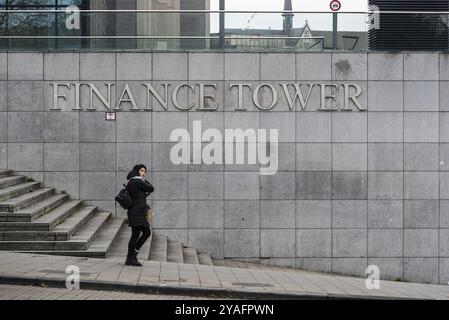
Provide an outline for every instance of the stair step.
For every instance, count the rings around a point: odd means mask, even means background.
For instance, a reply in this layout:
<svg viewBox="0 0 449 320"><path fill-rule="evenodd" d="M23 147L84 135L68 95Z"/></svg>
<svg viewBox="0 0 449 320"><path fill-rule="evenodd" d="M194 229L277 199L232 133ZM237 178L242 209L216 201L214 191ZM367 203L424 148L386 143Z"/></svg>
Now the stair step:
<svg viewBox="0 0 449 320"><path fill-rule="evenodd" d="M14 212L32 205L47 198L55 193L55 188L41 188L31 192L21 195L15 198L0 202L0 211L5 212Z"/></svg>
<svg viewBox="0 0 449 320"><path fill-rule="evenodd" d="M119 236L115 242L109 253L108 258L111 258L123 260L127 256L128 250L128 243L130 239L131 235L131 229L127 226L124 227ZM149 238L140 249L138 256L138 260L147 261L149 258L152 243L153 235L153 230Z"/></svg>
<svg viewBox="0 0 449 320"><path fill-rule="evenodd" d="M90 245L95 239L101 229L111 216L111 212L101 212L95 211L96 207L94 207L95 215L77 232L68 240L64 241L4 241L0 242L0 250L10 250L27 252L42 253L48 251L82 250L87 250Z"/></svg>
<svg viewBox="0 0 449 320"><path fill-rule="evenodd" d="M31 192L36 189L40 188L41 183L40 182L36 182L32 181L34 182L29 182L23 183L9 187L1 189L0 190L0 203L4 202L3 201L18 197L24 194ZM2 210L0 206L0 211Z"/></svg>
<svg viewBox="0 0 449 320"><path fill-rule="evenodd" d="M168 241L167 248L167 261L170 262L180 263L184 263L182 245L180 242L174 241Z"/></svg>
<svg viewBox="0 0 449 320"><path fill-rule="evenodd" d="M9 217L13 222L0 222L0 231L51 231L54 227L60 223L72 213L78 209L84 202L80 200L67 200L68 196L69 195L65 195L65 198L63 198L64 203L58 207L38 218L34 220L31 214L19 214L23 217L19 218L15 217ZM15 213L11 215L18 215L18 213ZM21 220L26 220L29 222L24 222ZM61 197L63 195L57 195ZM16 223L15 220L19 220Z"/></svg>
<svg viewBox="0 0 449 320"><path fill-rule="evenodd" d="M78 208L73 204L66 215L67 216L71 214L73 215L67 218L59 225L52 230L48 231L0 231L0 240L3 241L65 241L70 239L70 237L83 227L95 213L96 207L89 206ZM67 211L68 206L65 206L65 211Z"/></svg>
<svg viewBox="0 0 449 320"><path fill-rule="evenodd" d="M97 211L97 207L93 206L83 206L73 213L67 218L53 229L54 232L65 232L69 234L70 240L85 239L85 237L90 235L91 231L95 231L91 228L101 227L103 224L97 225L95 222L99 223L104 220L104 216L105 217L109 218L110 213L106 212L106 213L101 214Z"/></svg>
<svg viewBox="0 0 449 320"><path fill-rule="evenodd" d="M152 244L154 236L154 233L150 225L151 233L151 234L147 241L145 243L140 250L140 257L141 259L146 261L149 260L151 251Z"/></svg>
<svg viewBox="0 0 449 320"><path fill-rule="evenodd" d="M167 261L167 250L168 240L166 236L162 235L154 235L151 246L150 254L150 258L149 260L165 262Z"/></svg>
<svg viewBox="0 0 449 320"><path fill-rule="evenodd" d="M0 221L4 220L8 222L23 222L28 223L40 218L41 217L46 215L69 199L69 196L66 194L52 194L46 198L28 207L19 210L15 212L5 213L0 213ZM0 222L0 230L4 230L1 228L2 224ZM24 224L30 226L34 226L29 224ZM50 230L48 229L39 229L42 230ZM46 222L45 218L42 222Z"/></svg>
<svg viewBox="0 0 449 320"><path fill-rule="evenodd" d="M110 251L114 242L118 237L123 227L126 227L124 218L112 218L103 228L96 238L92 243L86 252L87 256L92 256L106 258Z"/></svg>
<svg viewBox="0 0 449 320"><path fill-rule="evenodd" d="M56 255L71 256L81 257L100 258L106 258L114 244L117 240L122 231L126 221L122 218L111 218L103 227L101 231L98 235L93 241L87 250L63 250L41 251L31 251L33 253L46 254ZM30 253L30 251L22 251Z"/></svg>
<svg viewBox="0 0 449 320"><path fill-rule="evenodd" d="M203 265L207 265L212 266L214 265L211 258L209 254L203 253L199 253L198 256L199 263Z"/></svg>
<svg viewBox="0 0 449 320"><path fill-rule="evenodd" d="M123 227L118 237L114 243L110 251L109 257L118 258L123 259L123 257L126 257L128 249L128 242L131 236L131 230L132 229Z"/></svg>
<svg viewBox="0 0 449 320"><path fill-rule="evenodd" d="M0 169L0 178L7 177L7 176L11 176L13 172L12 170L4 169Z"/></svg>
<svg viewBox="0 0 449 320"><path fill-rule="evenodd" d="M199 264L199 262L196 250L195 248L188 247L184 247L183 250L183 257L184 263L191 264Z"/></svg>
<svg viewBox="0 0 449 320"><path fill-rule="evenodd" d="M42 216L35 220L34 219L34 224L48 228L47 230L51 230L55 228L81 207L83 204L83 200L67 200L68 196L69 195L65 195L64 202L60 205L46 214Z"/></svg>
<svg viewBox="0 0 449 320"><path fill-rule="evenodd" d="M18 184L27 182L27 177L25 176L8 176L0 178L0 189L3 189L8 187L13 186Z"/></svg>
<svg viewBox="0 0 449 320"><path fill-rule="evenodd" d="M226 260L220 259L212 259L213 264L216 266L221 266L225 267L226 266L225 261Z"/></svg>

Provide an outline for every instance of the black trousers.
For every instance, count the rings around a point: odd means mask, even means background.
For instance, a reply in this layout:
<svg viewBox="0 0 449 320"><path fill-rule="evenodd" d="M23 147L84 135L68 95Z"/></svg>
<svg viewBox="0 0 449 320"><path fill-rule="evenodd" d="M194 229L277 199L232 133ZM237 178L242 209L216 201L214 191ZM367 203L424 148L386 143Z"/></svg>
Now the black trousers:
<svg viewBox="0 0 449 320"><path fill-rule="evenodd" d="M151 235L151 231L149 227L139 226L135 226L137 227L131 227L132 229L132 234L128 244L128 257L134 254L136 249L138 251L150 236Z"/></svg>

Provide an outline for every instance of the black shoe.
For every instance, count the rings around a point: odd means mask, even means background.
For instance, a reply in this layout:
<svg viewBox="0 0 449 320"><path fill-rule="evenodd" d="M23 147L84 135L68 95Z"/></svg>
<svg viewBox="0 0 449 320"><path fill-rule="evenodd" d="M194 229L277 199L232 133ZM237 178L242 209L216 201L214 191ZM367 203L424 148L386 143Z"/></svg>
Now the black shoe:
<svg viewBox="0 0 449 320"><path fill-rule="evenodd" d="M142 264L137 260L137 256L135 254L133 257L133 266L142 266Z"/></svg>
<svg viewBox="0 0 449 320"><path fill-rule="evenodd" d="M139 267L143 265L137 260L138 259L134 256L128 256L126 260L125 265L134 266L139 266Z"/></svg>

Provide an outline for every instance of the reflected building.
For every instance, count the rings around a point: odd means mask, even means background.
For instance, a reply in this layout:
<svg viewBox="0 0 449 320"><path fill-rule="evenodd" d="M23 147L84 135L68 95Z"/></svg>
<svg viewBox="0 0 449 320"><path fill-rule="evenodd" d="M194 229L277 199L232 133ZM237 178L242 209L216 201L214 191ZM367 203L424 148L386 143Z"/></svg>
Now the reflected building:
<svg viewBox="0 0 449 320"><path fill-rule="evenodd" d="M285 35L289 35L289 34L293 27L293 20L294 14L288 11L292 11L292 4L291 0L285 0L284 3L284 13L282 14L283 18L283 30Z"/></svg>
<svg viewBox="0 0 449 320"><path fill-rule="evenodd" d="M136 48L153 48L161 50L180 48L188 49L192 48L196 49L207 48L208 41L204 39L170 39L169 37L173 38L187 36L202 37L209 36L210 24L210 19L209 14L203 13L186 13L175 14L165 13L138 14L137 19L137 34L143 36L160 36L161 38L150 41L146 40L140 41ZM210 10L210 0L137 0L136 4L138 10Z"/></svg>
<svg viewBox="0 0 449 320"><path fill-rule="evenodd" d="M46 9L59 11L50 13L20 12L0 13L0 36L7 37L20 35L30 37L25 39L1 38L0 45L2 49L82 49L105 50L124 49L161 50L221 49L218 33L211 34L211 14L203 12L166 12L139 12L135 10L210 10L210 0L5 0L0 0L0 10L19 10ZM332 31L315 30L312 24L306 23L303 27L294 26L295 16L292 12L292 0L284 0L284 12L273 18L282 20L282 28L272 29L225 28L225 49L275 49L320 50L332 48ZM352 50L366 50L366 32L356 32L338 31L339 49ZM81 12L79 29L67 29L66 22L68 15L64 9L73 4L82 10L109 10L113 12ZM60 36L74 36L78 38L56 38Z"/></svg>
<svg viewBox="0 0 449 320"><path fill-rule="evenodd" d="M333 42L332 44L333 33L331 30L317 30L306 20L304 26L300 27L294 27L294 13L292 13L292 0L284 0L284 11L281 16L282 20L282 29L267 29L229 28L225 29L226 41L226 47L232 49L251 49L255 50L276 49L285 49L289 50L294 49L300 51L321 51L325 49L333 49ZM366 50L366 42L367 36L365 31L349 31L339 30L337 36L338 49L361 51ZM291 39L285 39L285 37L291 37Z"/></svg>
<svg viewBox="0 0 449 320"><path fill-rule="evenodd" d="M131 49L139 49L208 48L206 39L187 40L175 39L181 36L191 36L200 37L209 36L210 24L209 14L203 13L165 13L113 12L83 12L80 16L80 29L67 29L66 22L68 15L64 12L68 6L74 5L83 10L210 10L210 0L64 0L0 0L0 10L57 10L61 12L44 13L26 12L0 13L0 36L30 36L26 39L1 39L0 43L2 48L24 49L29 48L55 48L118 49L122 48ZM77 39L54 39L58 36L83 36ZM40 39L35 36L48 36L54 38ZM149 37L145 39L136 39L136 36ZM101 40L97 37L106 37ZM87 36L92 36L90 40Z"/></svg>
<svg viewBox="0 0 449 320"><path fill-rule="evenodd" d="M9 49L68 48L87 48L101 46L107 48L115 48L115 38L104 40L97 40L93 41L83 37L91 35L94 36L114 36L116 31L115 28L116 24L114 15L109 14L91 13L85 13L79 16L79 27L69 28L66 23L70 14L65 12L69 6L75 6L81 10L115 10L115 1L100 0L0 0L0 10L13 10L18 12L4 12L0 13L0 35L12 37L21 35L21 39L16 38L0 39L1 48ZM30 10L51 10L60 12L26 12ZM79 37L72 39L57 39L58 36L64 36Z"/></svg>

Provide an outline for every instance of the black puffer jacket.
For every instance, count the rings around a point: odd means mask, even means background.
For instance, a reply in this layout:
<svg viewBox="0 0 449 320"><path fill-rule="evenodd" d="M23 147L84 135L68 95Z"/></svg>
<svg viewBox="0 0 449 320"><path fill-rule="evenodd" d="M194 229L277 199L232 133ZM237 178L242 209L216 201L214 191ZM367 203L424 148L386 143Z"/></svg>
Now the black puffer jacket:
<svg viewBox="0 0 449 320"><path fill-rule="evenodd" d="M127 213L128 217L128 224L130 227L139 226L150 227L146 219L146 214L149 207L146 201L147 196L155 190L152 184L146 180L138 178L130 179L139 175L134 171L130 171L127 176L128 182L127 187L132 198L133 202Z"/></svg>

